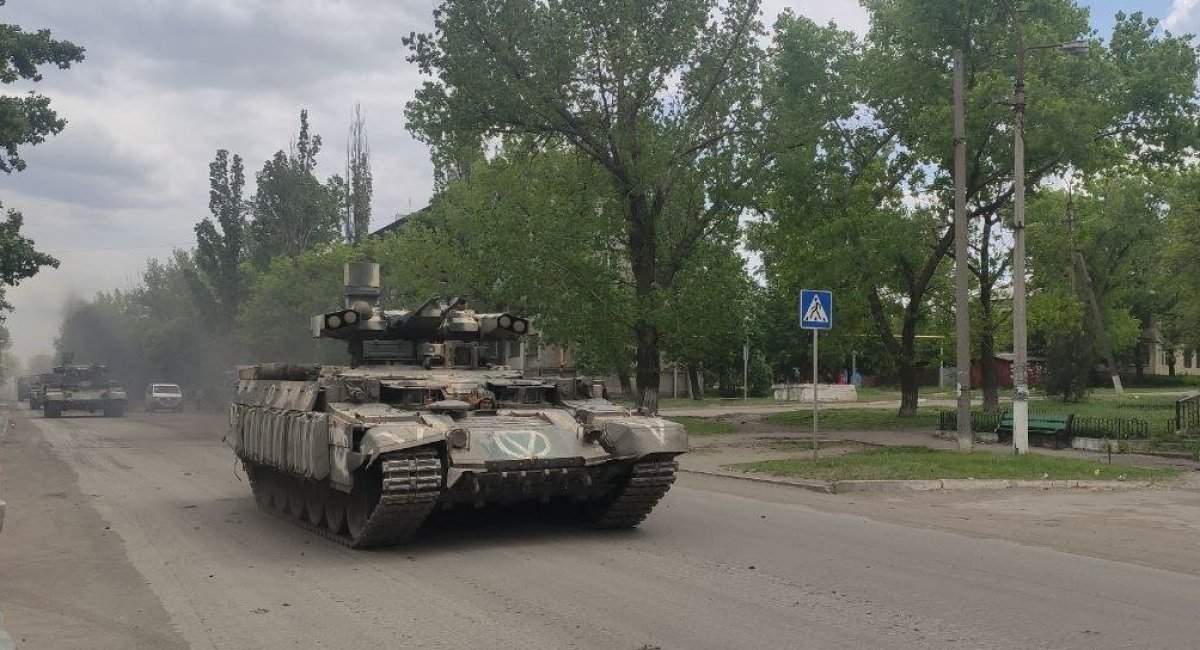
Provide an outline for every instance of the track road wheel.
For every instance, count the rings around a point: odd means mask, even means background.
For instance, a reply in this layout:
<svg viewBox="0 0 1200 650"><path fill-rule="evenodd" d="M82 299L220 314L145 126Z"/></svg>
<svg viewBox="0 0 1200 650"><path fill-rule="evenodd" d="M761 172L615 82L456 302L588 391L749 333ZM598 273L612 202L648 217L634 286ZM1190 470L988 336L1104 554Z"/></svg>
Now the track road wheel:
<svg viewBox="0 0 1200 650"><path fill-rule="evenodd" d="M290 477L288 483L288 488L286 493L287 511L289 514L297 518L303 518L306 516L305 495L308 489L307 482L294 477Z"/></svg>
<svg viewBox="0 0 1200 650"><path fill-rule="evenodd" d="M591 527L617 529L635 527L640 524L670 488L674 481L677 464L674 460L663 460L645 459L634 464L631 474L620 487L603 499L586 505L586 515Z"/></svg>
<svg viewBox="0 0 1200 650"><path fill-rule="evenodd" d="M326 490L320 483L306 483L304 493L304 503L305 517L308 522L318 527L323 525L325 514L325 504L324 497Z"/></svg>
<svg viewBox="0 0 1200 650"><path fill-rule="evenodd" d="M327 529L336 534L340 534L345 530L346 524L346 511L347 495L343 492L328 487L323 489L324 502L325 508L325 521Z"/></svg>
<svg viewBox="0 0 1200 650"><path fill-rule="evenodd" d="M365 531L371 514L378 502L378 496L372 497L369 490L362 490L357 483L354 489L348 497L346 508L346 515L348 531L352 539L358 540Z"/></svg>
<svg viewBox="0 0 1200 650"><path fill-rule="evenodd" d="M265 470L259 466L248 463L244 465L249 483L256 502L259 507L264 509L270 507L270 489L269 485L271 478L269 471Z"/></svg>
<svg viewBox="0 0 1200 650"><path fill-rule="evenodd" d="M272 506L278 511L283 512L287 512L287 496L290 485L290 480L286 475L272 470L272 477L270 482L271 502Z"/></svg>

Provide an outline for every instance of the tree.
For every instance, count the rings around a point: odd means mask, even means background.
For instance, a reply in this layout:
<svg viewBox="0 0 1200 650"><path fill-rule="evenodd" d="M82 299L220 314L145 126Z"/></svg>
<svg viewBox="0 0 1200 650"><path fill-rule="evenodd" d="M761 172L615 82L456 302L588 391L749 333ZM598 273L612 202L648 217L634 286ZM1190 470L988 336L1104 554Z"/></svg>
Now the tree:
<svg viewBox="0 0 1200 650"><path fill-rule="evenodd" d="M1163 349L1173 361L1175 350L1180 347L1200 348L1200 280L1195 273L1184 271L1193 268L1200 255L1200 170L1193 163L1172 178L1163 179L1161 183L1166 189L1166 210L1162 221L1163 235L1153 279L1155 294L1158 299L1158 328ZM1174 363L1170 363L1171 372L1174 373Z"/></svg>
<svg viewBox="0 0 1200 650"><path fill-rule="evenodd" d="M369 147L365 133L365 123L360 104L356 104L347 145L345 179L337 178L333 183L338 187L341 202L340 206L346 242L357 243L370 232L371 204L373 189Z"/></svg>
<svg viewBox="0 0 1200 650"><path fill-rule="evenodd" d="M313 339L310 326L311 316L323 313L340 305L344 262L359 260L354 250L346 244L337 244L326 248L309 250L293 258L281 257L274 259L264 273L258 276L250 289L249 296L237 321L236 332L238 341L253 359L307 363L322 361L346 362L344 345L336 341Z"/></svg>
<svg viewBox="0 0 1200 650"><path fill-rule="evenodd" d="M45 253L36 250L34 242L20 233L23 223L23 215L14 209L7 209L5 221L0 222L0 310L11 310L11 306L5 298L4 287L16 287L21 281L34 276L43 267L57 268L60 263L57 259ZM0 313L0 322L4 316ZM4 206L0 204L0 211Z"/></svg>
<svg viewBox="0 0 1200 650"><path fill-rule="evenodd" d="M507 136L530 145L553 139L597 164L609 178L611 196L619 203L626 258L634 286L631 323L635 336L638 405L647 411L656 411L664 326L656 316L661 295L691 263L699 241L719 220L737 216L729 207L765 162L758 154L758 67L760 63L758 0L660 0L633 3L622 0L445 0L435 12L435 33L409 35L410 61L437 80L426 83L406 108L410 130L431 146L440 169L461 169L470 156L476 156L492 138ZM678 200L690 205L668 229L664 217Z"/></svg>
<svg viewBox="0 0 1200 650"><path fill-rule="evenodd" d="M900 369L903 413L915 411L917 393L913 336L925 310L938 303L928 291L938 286L941 264L951 249L952 146L950 124L950 56L955 47L966 52L968 119L968 217L976 226L979 260L974 264L986 303L982 312L989 319L994 285L1005 271L1003 260L990 252L1002 210L1012 201L1011 144L1003 129L1012 120L1002 105L1010 97L1015 51L1013 16L1019 14L1024 33L1036 44L1069 41L1090 33L1086 11L1069 0L1030 0L1016 8L1009 1L867 0L872 29L861 43L849 35L833 37L799 19L781 19L776 59L787 104L773 112L780 135L820 123L826 132L819 147L799 147L800 155L780 156L777 173L789 183L774 183L770 188L789 201L804 192L825 203L804 208L811 219L834 206L849 206L837 218L861 222L853 229L828 225L818 253L840 249L847 237L889 234L878 255L872 248L855 248L854 288L866 291L865 303L878 335ZM1095 172L1136 156L1161 163L1177 159L1193 139L1196 52L1185 39L1154 34L1155 21L1121 13L1109 45L1079 62L1044 53L1030 56L1025 80L1030 89L1026 137L1027 185L1035 188L1043 179L1075 169ZM762 239L768 247L792 247L792 264L808 264L796 235ZM994 325L981 332L981 349L991 350ZM793 139L771 136L772 141L788 147ZM813 202L799 198L790 209Z"/></svg>
<svg viewBox="0 0 1200 650"><path fill-rule="evenodd" d="M210 164L210 190L209 207L212 217L204 219L195 226L196 239L195 268L197 272L191 285L201 302L212 306L222 322L233 323L246 294L245 278L241 266L246 257L247 243L245 239L247 206L243 196L245 180L242 158L235 153L231 159L227 150L220 149Z"/></svg>
<svg viewBox="0 0 1200 650"><path fill-rule="evenodd" d="M1077 386L1088 386L1097 358L1109 363L1111 355L1136 361L1138 335L1158 309L1154 296L1156 258L1163 245L1162 214L1166 199L1158 181L1132 165L1107 176L1091 176L1081 185L1067 190L1045 188L1031 200L1029 237L1034 282L1031 303L1031 350L1046 357L1049 376L1047 390L1068 400L1082 396ZM1122 364L1114 362L1109 372L1117 372Z"/></svg>
<svg viewBox="0 0 1200 650"><path fill-rule="evenodd" d="M1012 140L1001 127L1011 122L1004 102L1011 93L1018 21L1027 45L1045 45L1088 36L1087 11L1070 0L999 0L945 3L934 0L872 0L866 4L873 17L870 40L882 57L876 103L903 106L906 114L895 123L898 135L914 153L937 165L928 187L942 196L942 205L950 206L951 152L949 121L947 61L952 47L964 49L967 69L968 211L976 225L974 273L980 285L981 329L979 339L986 405L997 403L997 389L991 367L997 323L991 303L997 281L1007 276L1008 257L995 254L996 233L1002 226L1002 211L1011 201ZM1107 48L1093 43L1093 54L1081 61L1050 52L1029 52L1025 81L1029 90L1026 147L1027 187L1036 187L1041 180L1073 168L1092 172L1121 164L1132 157L1154 163L1175 161L1194 143L1196 52L1184 37L1156 34L1157 21L1140 13L1119 13Z"/></svg>
<svg viewBox="0 0 1200 650"><path fill-rule="evenodd" d="M340 228L337 193L315 177L315 159L321 148L321 136L310 134L307 111L301 111L299 136L286 153L280 149L256 175L257 191L251 202L250 241L250 258L257 270L264 271L276 256L295 258L310 248L337 240Z"/></svg>
<svg viewBox="0 0 1200 650"><path fill-rule="evenodd" d="M191 394L195 391L216 392L233 361L227 342L234 324L215 318L207 305L197 303L191 288L197 273L192 256L184 251L177 251L165 260L150 259L138 284L127 290L100 292L90 300L70 299L64 307L64 316L55 345L58 356L69 352L77 363L96 363L108 365L113 375L133 391L152 381L167 381L180 384ZM31 369L37 367L36 358L30 362Z"/></svg>
<svg viewBox="0 0 1200 650"><path fill-rule="evenodd" d="M39 67L53 64L62 70L84 60L84 49L68 41L51 39L51 31L44 29L29 33L14 25L0 25L0 82L11 84L20 80L36 82L42 79ZM25 169L26 163L20 156L19 147L43 143L47 136L60 133L67 123L50 108L50 99L44 96L31 92L21 97L0 95L0 144L6 153L0 160L0 171L8 173ZM5 0L0 0L0 6L5 5Z"/></svg>
<svg viewBox="0 0 1200 650"><path fill-rule="evenodd" d="M84 49L69 42L52 39L50 31L43 29L29 33L15 25L0 25L0 82L11 84L21 80L36 82L42 79L40 67L53 64L63 70L84 60ZM5 153L0 159L0 171L7 173L24 170L27 165L20 155L20 147L41 144L47 136L60 133L67 123L50 108L50 99L31 91L27 96L0 95L0 143ZM58 267L58 260L36 250L33 241L20 235L23 218L20 212L9 208L6 213L6 220L0 224L0 310L12 309L4 298L3 288L16 286L20 281L32 277L44 266Z"/></svg>

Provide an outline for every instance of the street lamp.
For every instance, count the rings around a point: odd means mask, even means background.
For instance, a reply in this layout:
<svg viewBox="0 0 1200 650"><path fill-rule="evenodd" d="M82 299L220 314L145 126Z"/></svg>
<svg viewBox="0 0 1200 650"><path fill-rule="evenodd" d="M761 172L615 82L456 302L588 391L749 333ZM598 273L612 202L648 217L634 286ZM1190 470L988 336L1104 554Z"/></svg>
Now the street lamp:
<svg viewBox="0 0 1200 650"><path fill-rule="evenodd" d="M1015 116L1014 151L1013 227L1014 231L1013 270L1013 315L1014 351L1013 374L1014 393L1013 412L1013 445L1018 454L1028 453L1028 371L1026 293L1025 196L1024 141L1026 96L1025 89L1025 63L1028 50L1055 49L1067 54L1077 56L1085 55L1091 47L1087 41L1081 40L1053 44L1026 46L1022 37L1018 13L1014 8L1012 21L1017 43L1017 60L1013 106Z"/></svg>

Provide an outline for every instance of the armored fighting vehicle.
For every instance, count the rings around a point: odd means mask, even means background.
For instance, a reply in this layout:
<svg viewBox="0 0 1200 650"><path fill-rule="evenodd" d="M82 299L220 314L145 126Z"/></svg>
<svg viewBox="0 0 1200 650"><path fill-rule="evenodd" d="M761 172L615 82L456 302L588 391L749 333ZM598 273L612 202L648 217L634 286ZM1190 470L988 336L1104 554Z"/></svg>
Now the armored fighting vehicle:
<svg viewBox="0 0 1200 650"><path fill-rule="evenodd" d="M503 348L529 333L529 321L508 313L476 313L461 300L431 299L412 311L381 309L378 264L347 264L343 307L313 318L313 334L348 342L350 366L255 365L241 368L226 441L242 462L258 503L321 535L353 547L383 546L408 541L435 509L550 501L597 527L622 528L638 526L674 483L677 456L689 450L683 426L657 417L635 413L604 398L602 384L578 378L531 378L498 363Z"/></svg>
<svg viewBox="0 0 1200 650"><path fill-rule="evenodd" d="M30 390L33 383L38 377L35 375L22 375L17 378L16 384L17 396L17 401L26 401L30 399Z"/></svg>
<svg viewBox="0 0 1200 650"><path fill-rule="evenodd" d="M44 387L47 378L53 376L49 373L34 375L30 383L28 399L30 410L41 410L42 406L42 397L44 393Z"/></svg>
<svg viewBox="0 0 1200 650"><path fill-rule="evenodd" d="M86 411L90 413L102 412L105 417L120 417L124 415L127 399L126 391L120 383L110 378L107 366L99 365L64 365L54 368L52 373L43 375L42 389L40 399L44 417L55 418L68 411Z"/></svg>

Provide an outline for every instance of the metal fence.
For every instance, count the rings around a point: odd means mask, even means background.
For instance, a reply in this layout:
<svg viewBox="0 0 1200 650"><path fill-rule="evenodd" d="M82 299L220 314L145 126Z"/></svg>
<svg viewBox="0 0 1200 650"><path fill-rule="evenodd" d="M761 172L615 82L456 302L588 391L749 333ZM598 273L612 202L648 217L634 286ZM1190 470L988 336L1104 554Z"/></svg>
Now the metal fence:
<svg viewBox="0 0 1200 650"><path fill-rule="evenodd" d="M1200 436L1200 393L1192 396L1178 400L1175 404L1175 428L1181 436Z"/></svg>
<svg viewBox="0 0 1200 650"><path fill-rule="evenodd" d="M1175 420L1169 416L1154 418L1109 418L1082 416L1075 416L1072 420L1070 435L1075 436L1114 439L1145 439L1157 436L1171 436L1178 428ZM989 411L973 410L971 414L972 432L992 432L996 430L1006 411ZM957 413L952 410L939 411L939 431L955 431L957 427ZM1191 419L1193 435L1200 435L1200 399L1196 399L1188 408Z"/></svg>
<svg viewBox="0 0 1200 650"><path fill-rule="evenodd" d="M971 410L971 428L973 432L980 433L985 432L990 433L995 431L1003 417L1004 411L989 411ZM957 431L957 412L953 410L944 410L939 412L939 431Z"/></svg>

